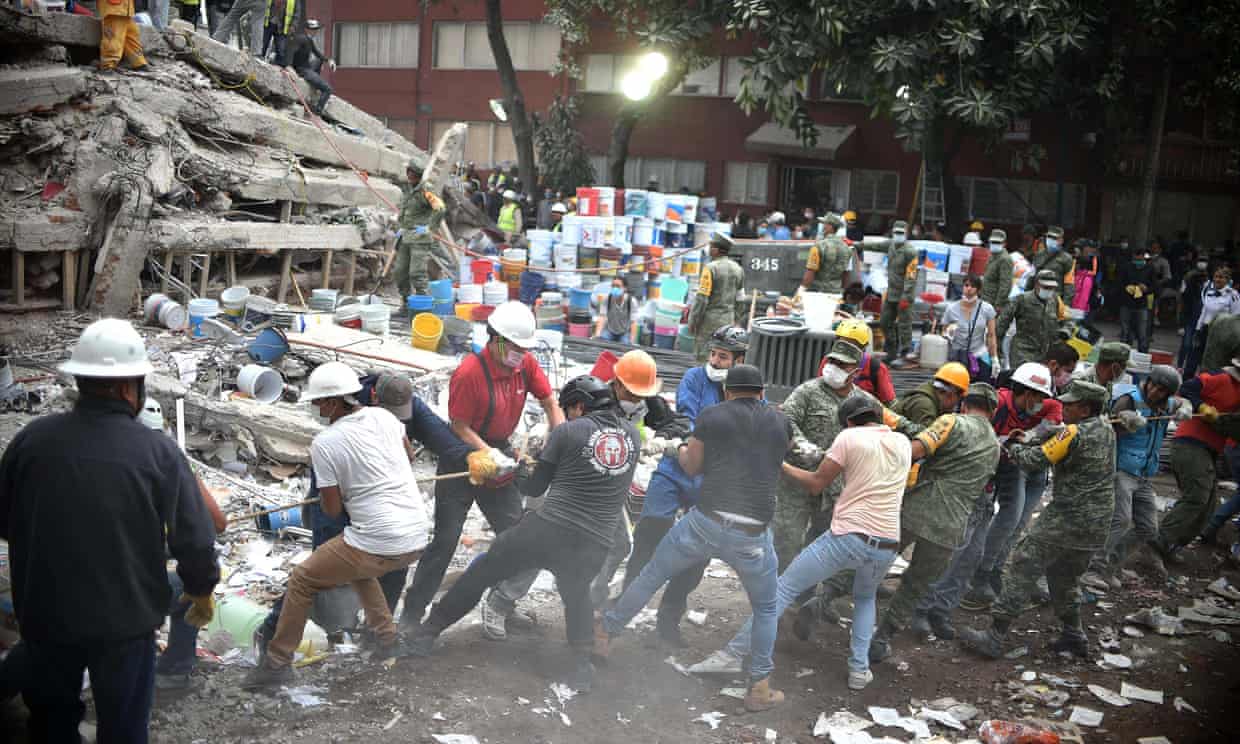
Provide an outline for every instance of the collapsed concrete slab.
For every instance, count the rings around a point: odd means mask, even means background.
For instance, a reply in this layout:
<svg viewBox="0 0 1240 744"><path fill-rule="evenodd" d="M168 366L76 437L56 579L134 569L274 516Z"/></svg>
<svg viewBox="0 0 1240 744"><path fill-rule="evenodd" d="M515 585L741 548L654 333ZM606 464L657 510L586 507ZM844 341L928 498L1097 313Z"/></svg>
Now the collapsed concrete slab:
<svg viewBox="0 0 1240 744"><path fill-rule="evenodd" d="M0 115L24 113L47 110L85 93L87 78L83 70L70 67L49 67L32 69L10 69L0 70Z"/></svg>

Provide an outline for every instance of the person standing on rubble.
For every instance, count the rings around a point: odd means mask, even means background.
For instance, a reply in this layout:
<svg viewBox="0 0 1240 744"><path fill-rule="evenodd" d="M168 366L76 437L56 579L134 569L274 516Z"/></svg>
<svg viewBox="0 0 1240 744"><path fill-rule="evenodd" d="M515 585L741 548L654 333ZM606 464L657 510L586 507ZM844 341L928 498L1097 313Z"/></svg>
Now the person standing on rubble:
<svg viewBox="0 0 1240 744"><path fill-rule="evenodd" d="M264 19L263 40L260 57L267 59L269 50L273 50L275 63L282 66L287 64L286 48L289 38L293 31L294 23L298 15L298 0L268 0ZM319 26L316 20L313 27L308 20L305 25L311 29L317 29Z"/></svg>
<svg viewBox="0 0 1240 744"><path fill-rule="evenodd" d="M325 107L333 92L333 87L321 77L322 66L325 61L332 70L336 70L336 62L325 55L318 46L312 33L321 29L321 23L316 19L310 19L305 22L305 26L290 37L280 36L277 45L277 64L282 66L291 65L296 73L305 80L310 87L319 92L319 98L309 106L312 112L321 117L325 114Z"/></svg>
<svg viewBox="0 0 1240 744"><path fill-rule="evenodd" d="M448 407L452 430L473 450L464 459L440 458L437 473L444 474L470 470L470 479L445 480L436 484L434 538L418 565L406 597L401 622L407 626L419 625L440 584L456 550L468 512L476 503L498 536L522 517L521 498L513 482L517 463L511 455L509 439L519 424L529 393L539 401L547 417L549 433L565 420L552 388L536 358L527 350L535 344L535 320L528 306L514 300L498 306L488 319L487 328L489 340L481 353L465 356L450 378Z"/></svg>
<svg viewBox="0 0 1240 744"><path fill-rule="evenodd" d="M190 606L185 620L201 628L214 616L212 593L220 575L214 554L215 529L188 461L171 439L145 427L136 418L145 403L145 377L153 372L142 337L124 319L106 318L88 325L61 371L75 378L80 397L71 412L40 417L19 431L0 458L0 537L9 542L13 601L30 667L22 692L30 714L28 729L32 741L76 741L84 710L81 698L83 671L89 669L100 741L146 743L155 677L155 634L172 602L165 561L172 554Z"/></svg>
<svg viewBox="0 0 1240 744"><path fill-rule="evenodd" d="M443 201L423 179L423 168L412 158L407 164L406 173L408 183L402 187L403 195L398 223L396 264L394 269L398 288L401 295L403 312L408 313L406 298L413 292L424 295L429 292L428 265L433 247L433 234L439 228L446 211Z"/></svg>
<svg viewBox="0 0 1240 744"><path fill-rule="evenodd" d="M716 557L735 569L752 605L753 619L750 648L749 687L743 704L751 712L771 709L784 701L783 693L770 687L776 626L777 560L769 526L775 510L775 484L793 435L788 418L763 400L764 381L760 369L743 363L729 369L725 383L725 401L701 412L689 440L680 446L679 462L687 475L703 474L700 500L660 542L654 556L608 612L595 625L594 653L604 659L609 656L611 639L617 637L660 587L669 579L689 567Z"/></svg>
<svg viewBox="0 0 1240 744"><path fill-rule="evenodd" d="M559 397L567 422L550 432L531 474L518 479L520 488L530 497L546 495L540 508L500 535L485 554L479 557L431 611L411 642L412 653L428 656L437 637L477 605L487 587L534 569L546 568L552 572L565 607L568 640L576 652L576 665L570 686L583 693L591 689L594 670L590 658L593 647L590 583L604 563L634 474L640 451L640 437L635 426L626 418L609 384L586 374L568 381Z"/></svg>
<svg viewBox="0 0 1240 744"><path fill-rule="evenodd" d="M227 44L235 29L239 29L244 16L247 28L241 37L239 46L249 49L251 55L257 56L262 48L263 25L269 0L234 0L232 6L212 34L212 40Z"/></svg>
<svg viewBox="0 0 1240 744"><path fill-rule="evenodd" d="M100 61L99 69L104 72L115 71L123 58L133 70L142 70L149 66L143 52L139 30L134 18L135 10L134 0L105 0L98 5L101 20Z"/></svg>
<svg viewBox="0 0 1240 744"><path fill-rule="evenodd" d="M711 261L703 268L699 283L688 318L688 329L696 336L695 351L698 362L706 362L710 353L712 336L721 327L733 325L736 321L736 304L744 283L744 270L728 256L735 244L730 236L716 232L711 236L709 249Z"/></svg>
<svg viewBox="0 0 1240 744"><path fill-rule="evenodd" d="M400 422L388 409L362 405L356 397L363 387L352 369L340 362L328 362L315 369L301 398L314 406L320 419L329 423L312 441L310 454L323 512L334 518L347 511L350 521L341 534L322 545L292 571L276 630L257 666L244 682L249 689L284 684L293 678L293 651L299 646L314 598L318 593L345 584L352 584L364 609L367 626L379 643L373 658L394 658L405 651L377 578L417 561L428 541L430 522L410 464L411 447Z"/></svg>

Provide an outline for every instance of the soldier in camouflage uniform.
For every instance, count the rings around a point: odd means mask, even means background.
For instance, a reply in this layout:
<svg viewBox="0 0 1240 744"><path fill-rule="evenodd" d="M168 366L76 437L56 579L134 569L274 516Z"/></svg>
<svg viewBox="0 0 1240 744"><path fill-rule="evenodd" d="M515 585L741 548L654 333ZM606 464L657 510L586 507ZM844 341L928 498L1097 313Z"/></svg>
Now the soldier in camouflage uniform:
<svg viewBox="0 0 1240 744"><path fill-rule="evenodd" d="M909 366L910 362L899 357L912 349L912 306L914 301L918 266L918 250L906 242L907 222L900 220L893 222L891 239L877 243L868 244L872 250L886 249L888 253L888 285L880 317L880 325L885 338L884 346L889 366L895 368Z"/></svg>
<svg viewBox="0 0 1240 744"><path fill-rule="evenodd" d="M434 243L432 235L442 222L445 212L444 202L422 181L422 169L415 161L409 160L406 172L409 183L402 187L403 195L398 223L400 232L395 270L397 286L402 296L402 307L406 307L404 299L413 291L426 295L429 291L427 269Z"/></svg>
<svg viewBox="0 0 1240 744"><path fill-rule="evenodd" d="M969 384L963 403L964 414L944 414L913 437L913 458L916 463L908 476L914 484L906 492L901 513L901 552L911 544L916 544L911 560L871 642L870 660L878 663L889 655L891 638L910 623L920 599L949 566L954 550L965 542L967 526L980 501L991 499L985 488L994 473L1000 457L1000 447L990 421L998 402L996 390L986 383ZM908 432L912 429L902 421L897 429Z"/></svg>
<svg viewBox="0 0 1240 744"><path fill-rule="evenodd" d="M1054 275L1056 283L1056 292L1068 305L1072 301L1075 291L1075 284L1068 279L1069 274L1073 271L1074 261L1070 253L1062 249L1064 232L1062 227L1052 226L1047 229L1045 236L1045 249L1033 257L1033 268L1037 276L1043 271L1051 271ZM1027 284L1026 289L1033 289L1034 280L1032 277Z"/></svg>
<svg viewBox="0 0 1240 744"><path fill-rule="evenodd" d="M842 217L834 213L828 213L819 219L823 226L823 237L810 250L801 286L808 291L843 294L845 279L853 252L838 232L844 223Z"/></svg>
<svg viewBox="0 0 1240 744"><path fill-rule="evenodd" d="M735 244L729 236L715 232L710 241L710 253L712 260L703 269L688 320L688 328L695 336L695 354L698 362L705 362L709 354L711 337L721 327L735 324L737 298L744 286L744 270L727 255Z"/></svg>
<svg viewBox="0 0 1240 744"><path fill-rule="evenodd" d="M854 385L852 379L863 352L860 346L847 339L837 338L827 356L828 362L821 377L804 382L792 392L782 405L782 410L792 424L793 442L789 462L805 470L815 469L841 429L836 416L839 404L852 395L870 395ZM787 476L781 475L776 491L777 503L772 525L774 542L781 572L807 543L807 529L829 524L835 501L843 487L842 479L837 479L820 494L808 494Z"/></svg>
<svg viewBox="0 0 1240 744"><path fill-rule="evenodd" d="M1106 389L1108 405L1114 399L1113 388L1116 382L1124 375L1131 353L1131 347L1121 342L1107 342L1100 345L1097 361L1089 370L1076 376L1077 379L1099 385Z"/></svg>
<svg viewBox="0 0 1240 744"><path fill-rule="evenodd" d="M1198 370L1202 372L1215 372L1231 364L1231 360L1240 356L1240 315L1220 314L1209 325L1204 348Z"/></svg>
<svg viewBox="0 0 1240 744"><path fill-rule="evenodd" d="M1038 273L1036 290L1019 295L999 314L996 324L996 337L1003 340L1012 324L1016 324L1016 334L1011 340L1007 361L1007 368L1015 369L1027 362L1042 362L1050 345L1056 340L1060 324L1059 305L1055 292L1057 284L1054 273L1044 269Z"/></svg>
<svg viewBox="0 0 1240 744"><path fill-rule="evenodd" d="M1015 620L1025 611L1040 575L1047 575L1053 607L1062 624L1062 635L1051 645L1054 652L1069 652L1082 658L1089 657L1088 639L1081 623L1078 578L1087 570L1092 553L1104 546L1114 505L1114 479L1116 468L1116 440L1114 429L1104 413L1108 401L1105 387L1075 379L1059 398L1064 409L1065 430L1039 446L1009 445L1009 456L1026 471L1053 467L1054 497L1016 547L1002 575L1003 592L991 611L992 625L986 629L960 628L956 630L966 647L992 660L1003 655L1002 643Z"/></svg>
<svg viewBox="0 0 1240 744"><path fill-rule="evenodd" d="M999 314L1008 306L1013 284L1013 260L1006 247L1006 232L995 228L989 236L990 255L983 276L983 283L980 295L981 301L990 303Z"/></svg>
<svg viewBox="0 0 1240 744"><path fill-rule="evenodd" d="M941 415L954 411L965 394L970 382L969 371L960 362L948 362L937 370L933 379L904 394L891 407L892 411L923 428L928 426Z"/></svg>

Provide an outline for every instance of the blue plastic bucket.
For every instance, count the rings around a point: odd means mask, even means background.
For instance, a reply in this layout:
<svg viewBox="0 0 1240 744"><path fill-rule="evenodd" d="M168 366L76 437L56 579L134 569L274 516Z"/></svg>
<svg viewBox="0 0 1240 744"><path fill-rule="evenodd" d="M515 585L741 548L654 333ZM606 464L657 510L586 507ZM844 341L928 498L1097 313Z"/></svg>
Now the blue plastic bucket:
<svg viewBox="0 0 1240 744"><path fill-rule="evenodd" d="M264 531L277 532L288 527L302 527L302 511L300 507L296 507L256 517L256 524L259 530Z"/></svg>
<svg viewBox="0 0 1240 744"><path fill-rule="evenodd" d="M268 364L277 362L290 349L289 344L282 330L275 328L265 328L247 346L248 353L255 361Z"/></svg>
<svg viewBox="0 0 1240 744"><path fill-rule="evenodd" d="M450 301L454 299L452 279L441 279L429 282L430 295L433 299Z"/></svg>
<svg viewBox="0 0 1240 744"><path fill-rule="evenodd" d="M570 309L589 310L591 294L590 290L575 288L570 289Z"/></svg>
<svg viewBox="0 0 1240 744"><path fill-rule="evenodd" d="M407 307L412 311L418 312L431 311L434 300L430 295L409 295L407 298Z"/></svg>
<svg viewBox="0 0 1240 744"><path fill-rule="evenodd" d="M437 300L432 303L431 311L436 315L443 317L455 317L455 303L450 300Z"/></svg>

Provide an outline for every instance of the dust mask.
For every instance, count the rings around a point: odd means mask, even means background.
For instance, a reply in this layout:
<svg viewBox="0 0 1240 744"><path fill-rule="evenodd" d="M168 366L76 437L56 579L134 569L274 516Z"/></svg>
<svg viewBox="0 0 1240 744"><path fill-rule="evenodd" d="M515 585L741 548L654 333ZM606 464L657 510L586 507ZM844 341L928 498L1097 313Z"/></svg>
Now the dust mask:
<svg viewBox="0 0 1240 744"><path fill-rule="evenodd" d="M1036 294L1038 298L1044 301L1048 301L1054 294L1054 290L1050 289L1044 289L1040 288L1036 290Z"/></svg>
<svg viewBox="0 0 1240 744"><path fill-rule="evenodd" d="M906 234L902 232L892 233L892 241L897 244L905 242L906 238Z"/></svg>
<svg viewBox="0 0 1240 744"><path fill-rule="evenodd" d="M1053 252L1058 251L1059 247L1059 242L1057 239L1048 237L1045 241L1047 250Z"/></svg>
<svg viewBox="0 0 1240 744"><path fill-rule="evenodd" d="M992 242L989 244L991 253L999 253L1003 250L1004 244L1001 242Z"/></svg>
<svg viewBox="0 0 1240 744"><path fill-rule="evenodd" d="M647 405L645 401L633 401L619 400L620 407L626 418L634 422L640 421L645 418L647 411Z"/></svg>
<svg viewBox="0 0 1240 744"><path fill-rule="evenodd" d="M722 383L725 381L727 374L727 369L718 368L708 363L704 367L707 376L710 381L716 383Z"/></svg>
<svg viewBox="0 0 1240 744"><path fill-rule="evenodd" d="M1208 263L1204 261L1200 261L1196 263L1196 269L1203 271L1207 269Z"/></svg>
<svg viewBox="0 0 1240 744"><path fill-rule="evenodd" d="M501 360L503 365L513 369L517 369L521 367L524 361L525 352L512 348L506 340L501 342Z"/></svg>
<svg viewBox="0 0 1240 744"><path fill-rule="evenodd" d="M838 389L842 388L847 384L850 373L839 367L833 364L828 363L823 369L821 376L827 386L833 389Z"/></svg>

